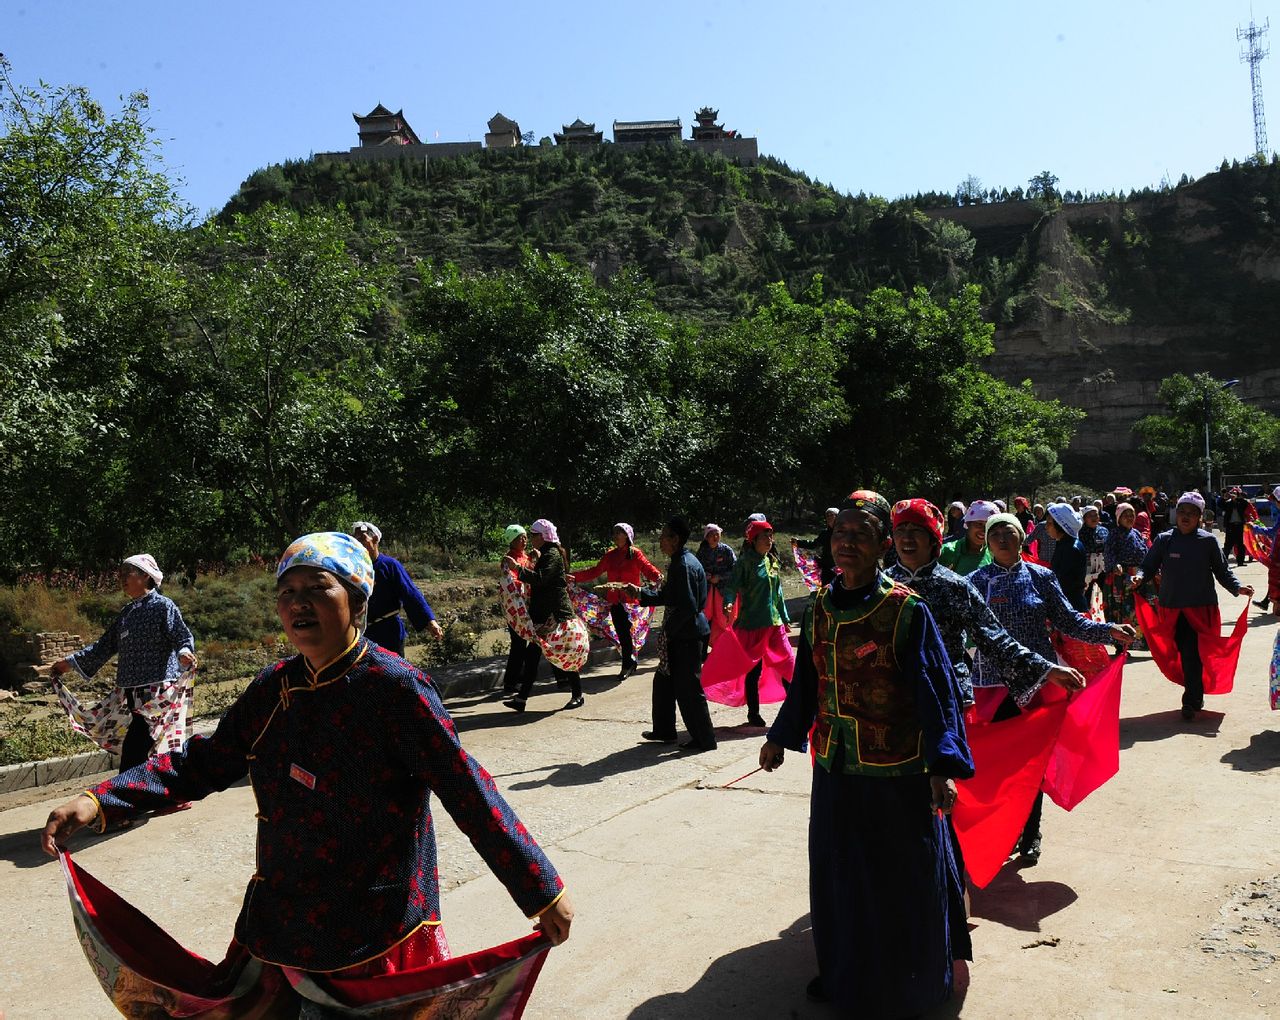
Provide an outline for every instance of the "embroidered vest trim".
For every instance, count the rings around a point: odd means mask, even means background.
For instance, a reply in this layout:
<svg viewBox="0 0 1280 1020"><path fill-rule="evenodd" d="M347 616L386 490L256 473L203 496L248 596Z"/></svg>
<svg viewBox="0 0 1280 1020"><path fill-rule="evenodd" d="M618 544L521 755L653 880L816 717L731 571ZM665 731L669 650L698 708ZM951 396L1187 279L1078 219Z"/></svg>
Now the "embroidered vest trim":
<svg viewBox="0 0 1280 1020"><path fill-rule="evenodd" d="M810 736L816 762L830 771L839 745L845 746L845 773L896 777L926 772L915 688L903 676L898 654L919 596L882 573L877 588L863 605L845 611L832 605L829 589L823 589L814 601L807 630L818 678L818 715Z"/></svg>

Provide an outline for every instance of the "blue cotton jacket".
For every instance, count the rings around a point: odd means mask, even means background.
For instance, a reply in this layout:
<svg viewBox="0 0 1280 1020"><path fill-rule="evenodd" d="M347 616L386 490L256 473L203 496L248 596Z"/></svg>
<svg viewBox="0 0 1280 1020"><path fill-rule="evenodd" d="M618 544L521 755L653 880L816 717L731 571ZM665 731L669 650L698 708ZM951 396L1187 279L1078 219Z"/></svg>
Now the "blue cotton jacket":
<svg viewBox="0 0 1280 1020"><path fill-rule="evenodd" d="M1109 624L1090 620L1073 609L1052 571L1045 567L1020 560L1011 567L1006 568L994 562L970 574L968 578L1012 637L1047 660L1057 661L1048 630L1050 626L1066 635L1087 643L1108 644L1112 640ZM998 662L989 659L980 651L975 657L974 682L976 686L1007 685L1006 672Z"/></svg>
<svg viewBox="0 0 1280 1020"><path fill-rule="evenodd" d="M182 672L178 653L184 650L195 652L195 641L178 608L172 600L153 590L126 604L98 640L70 656L67 661L85 678L93 677L114 655L118 655L116 684L122 688L161 683L176 677Z"/></svg>

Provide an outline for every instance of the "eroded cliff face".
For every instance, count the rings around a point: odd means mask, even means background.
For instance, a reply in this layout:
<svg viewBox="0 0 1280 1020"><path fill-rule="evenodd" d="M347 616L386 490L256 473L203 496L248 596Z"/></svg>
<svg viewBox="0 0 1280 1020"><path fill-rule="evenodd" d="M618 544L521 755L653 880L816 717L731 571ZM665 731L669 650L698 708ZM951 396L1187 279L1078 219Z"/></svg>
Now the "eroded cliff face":
<svg viewBox="0 0 1280 1020"><path fill-rule="evenodd" d="M1069 449L1060 452L1066 478L1103 487L1142 479L1176 484L1186 479L1163 479L1141 453L1133 425L1140 417L1165 410L1157 395L1160 380L1175 373L1207 372L1220 379L1241 379L1235 393L1252 406L1280 415L1280 300L1269 301L1280 277L1280 242L1273 243L1265 216L1253 236L1241 239L1239 229L1225 230L1219 222L1220 206L1193 195L1174 194L1144 206L1110 203L1066 207L1039 220L1029 233L1035 264L1030 298L1024 300L1014 324L998 328L988 370L1013 384L1029 379L1040 398L1054 398L1087 411L1087 416ZM1128 286L1118 285L1112 246L1131 245L1143 231L1170 256L1155 264L1131 266ZM983 230L978 207L967 207L965 224L978 235ZM1214 267L1213 274L1194 273L1195 259ZM1144 299L1127 308L1125 300L1141 291ZM998 212L1001 227L1008 227L1009 211ZM1192 260L1178 254L1180 245L1195 254Z"/></svg>

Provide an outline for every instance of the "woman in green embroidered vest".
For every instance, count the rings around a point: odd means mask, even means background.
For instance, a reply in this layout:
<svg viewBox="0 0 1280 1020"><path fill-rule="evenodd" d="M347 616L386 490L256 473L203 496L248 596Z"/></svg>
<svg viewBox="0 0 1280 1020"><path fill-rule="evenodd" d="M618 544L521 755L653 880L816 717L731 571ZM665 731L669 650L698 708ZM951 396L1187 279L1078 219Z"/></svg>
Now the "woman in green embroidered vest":
<svg viewBox="0 0 1280 1020"><path fill-rule="evenodd" d="M766 727L759 710L760 702L774 703L782 700L794 669L795 653L786 634L790 621L782 591L778 557L773 554L773 529L767 520L752 520L746 531L747 546L721 588L725 613L729 615L736 601L739 611L732 629L715 645L704 666L702 680L707 699L731 706L748 706L748 726Z"/></svg>
<svg viewBox="0 0 1280 1020"><path fill-rule="evenodd" d="M833 530L832 547L839 573L832 584L818 592L805 615L794 679L760 754L760 766L770 771L782 764L785 749L804 752L812 728L814 759L809 837L811 918L819 973L806 990L811 999L832 1002L846 1014L869 1017L901 1017L925 1013L951 995L954 960L971 958L959 869L945 818L956 801L955 779L971 777L974 770L961 719L959 687L939 632L925 602L879 570L879 559L890 546L890 505L880 494L859 489L845 501Z"/></svg>

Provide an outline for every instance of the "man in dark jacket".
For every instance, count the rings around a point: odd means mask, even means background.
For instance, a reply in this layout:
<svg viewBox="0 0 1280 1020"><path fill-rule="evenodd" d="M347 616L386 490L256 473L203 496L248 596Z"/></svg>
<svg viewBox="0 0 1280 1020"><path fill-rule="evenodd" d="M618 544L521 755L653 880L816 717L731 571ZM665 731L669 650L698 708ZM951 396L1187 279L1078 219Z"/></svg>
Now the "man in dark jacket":
<svg viewBox="0 0 1280 1020"><path fill-rule="evenodd" d="M1230 556L1233 549L1236 556L1236 565L1240 566L1248 562L1248 555L1244 543L1244 527L1250 516L1250 504L1239 487L1232 487L1226 494L1222 501L1221 520L1225 535L1223 546L1224 559Z"/></svg>
<svg viewBox="0 0 1280 1020"><path fill-rule="evenodd" d="M664 606L663 623L667 668L656 671L653 679L652 711L653 729L642 734L644 739L670 743L676 740L675 713L677 703L690 739L680 747L692 753L715 750L717 743L701 681L701 644L709 632L709 625L702 610L707 598L706 574L698 559L685 547L691 529L682 517L673 517L661 531L660 549L671 558L662 588L640 588L632 584L627 589L639 596L641 606Z"/></svg>

